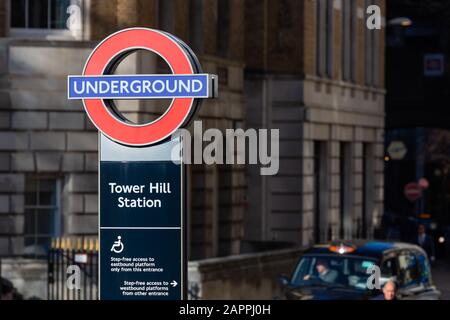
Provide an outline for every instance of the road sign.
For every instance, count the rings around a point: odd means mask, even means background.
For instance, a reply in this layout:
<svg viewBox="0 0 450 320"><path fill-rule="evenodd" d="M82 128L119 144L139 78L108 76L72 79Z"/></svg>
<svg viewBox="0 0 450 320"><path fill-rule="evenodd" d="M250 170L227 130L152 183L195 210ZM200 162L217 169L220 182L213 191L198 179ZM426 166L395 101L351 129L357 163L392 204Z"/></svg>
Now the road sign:
<svg viewBox="0 0 450 320"><path fill-rule="evenodd" d="M186 252L183 226L185 220L183 187L184 173L180 157L178 164L169 156L180 141L176 140L154 146L139 148L128 147L116 143L101 134L100 143L101 148L100 171L100 266L100 289L101 299L115 300L126 299L134 300L138 299L175 300L185 298L186 272L185 268Z"/></svg>
<svg viewBox="0 0 450 320"><path fill-rule="evenodd" d="M392 141L389 145L387 149L389 156L392 160L402 160L405 156L407 152L407 149L405 145L402 141Z"/></svg>
<svg viewBox="0 0 450 320"><path fill-rule="evenodd" d="M407 199L412 202L413 202L419 199L422 195L422 188L417 183L413 182L412 183L408 183L404 188L404 194Z"/></svg>
<svg viewBox="0 0 450 320"><path fill-rule="evenodd" d="M217 96L217 76L202 73L198 59L187 45L172 35L161 31L143 28L131 28L117 32L103 40L93 51L87 61L82 75L68 76L68 99L82 99L87 114L99 131L99 236L100 240L99 261L99 298L115 300L177 300L186 298L187 289L186 272L187 266L185 236L185 171L181 156L182 138L172 136L178 128L186 126L193 117L198 106L200 98L212 98ZM111 99L157 99L172 98L171 106L159 119L144 125L130 123L119 113ZM158 54L166 61L172 71L170 75L112 75L119 62L127 55L139 49L148 50Z"/></svg>
<svg viewBox="0 0 450 320"><path fill-rule="evenodd" d="M215 97L217 93L217 75L202 75L198 60L188 46L175 37L164 32L145 28L130 28L115 33L105 39L93 50L86 63L82 76L68 76L68 97L74 99L83 99L85 109L91 121L102 133L112 140L130 146L148 146L166 140L179 128L187 125L196 110L197 102L196 98L203 97ZM117 99L156 98L174 97L169 109L158 119L145 125L130 124L122 117L111 102L104 102L104 97ZM148 50L158 54L167 62L173 74L165 76L149 75L131 76L111 75L123 58L138 49ZM175 87L175 82L182 77L183 81ZM201 95L197 91L200 82L202 86ZM186 81L189 76L191 82Z"/></svg>
<svg viewBox="0 0 450 320"><path fill-rule="evenodd" d="M193 97L198 98L207 98L212 96L210 82L211 84L211 76L207 74L197 74L193 75L122 75L102 76L98 77L94 76L68 76L69 84L68 99L156 99L179 98Z"/></svg>

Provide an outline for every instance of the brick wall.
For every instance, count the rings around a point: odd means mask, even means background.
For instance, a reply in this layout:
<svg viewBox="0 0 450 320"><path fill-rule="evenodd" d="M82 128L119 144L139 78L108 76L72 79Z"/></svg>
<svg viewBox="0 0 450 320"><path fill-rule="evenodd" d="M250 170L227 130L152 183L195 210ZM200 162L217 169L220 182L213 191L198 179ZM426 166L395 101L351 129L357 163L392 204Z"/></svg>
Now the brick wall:
<svg viewBox="0 0 450 320"><path fill-rule="evenodd" d="M186 42L189 42L189 1L179 0L175 0L175 8L174 19L176 20L174 33L181 39Z"/></svg>
<svg viewBox="0 0 450 320"><path fill-rule="evenodd" d="M302 52L303 52L304 61L303 62L303 69L305 74L315 74L316 54L316 40L315 33L316 25L315 4L315 0L305 0L303 3L303 32L302 32L304 44Z"/></svg>
<svg viewBox="0 0 450 320"><path fill-rule="evenodd" d="M257 70L264 70L276 73L283 73L298 74L302 72L303 43L302 39L303 21L303 1L287 0L277 1L273 0L259 1L246 1L245 18L245 47L246 63L248 71Z"/></svg>
<svg viewBox="0 0 450 320"><path fill-rule="evenodd" d="M246 2L245 18L246 24L245 55L248 70L264 70L274 73L304 74L315 75L316 55L316 0L297 1L291 0L269 0L261 1L251 0ZM333 0L333 69L332 80L342 80L342 4L342 0ZM366 24L366 18L364 0L356 0L358 11L356 34L356 54L353 62L356 66L357 84L364 85L365 58L364 53L364 40ZM384 70L384 30L380 30L380 36L379 55L377 55L380 63L380 79L383 80ZM385 1L380 1L383 16L385 16ZM384 88L384 81L380 81L379 87Z"/></svg>
<svg viewBox="0 0 450 320"><path fill-rule="evenodd" d="M80 101L65 101L65 74L77 74L91 48L62 48L19 45L10 47L11 65L15 63L15 57L32 55L46 62L36 70L13 69L10 75L13 89L2 88L2 123L0 145L1 174L0 179L3 188L0 192L3 201L1 209L5 214L0 232L4 236L5 248L11 243L18 247L12 250L16 253L21 252L20 235L23 229L23 209L25 178L27 174L45 173L60 177L63 183L62 194L62 209L65 223L64 234L69 235L94 235L97 231L97 132L86 117ZM202 166L200 171L193 169L193 190L195 194L192 206L192 256L198 258L239 253L242 235L243 203L245 196L245 171L243 167L221 166L214 180L211 176L214 166ZM199 119L203 120L203 130L213 127L222 129L233 128L235 121L242 121L243 115L242 87L231 89L242 82L242 65L235 63L227 66L227 62L204 57L201 62L206 72L215 73L219 65L228 70L229 75L228 82L220 87L220 99L205 102L199 112ZM59 53L66 50L77 57L78 62L73 63L73 70L54 67L63 64L57 59L64 59L64 55ZM25 72L31 80L23 81L21 74ZM217 194L217 199L210 198L213 191ZM46 60L46 56L53 57L52 61ZM45 81L42 79L44 72L47 72ZM216 221L210 218L217 215Z"/></svg>
<svg viewBox="0 0 450 320"><path fill-rule="evenodd" d="M366 24L365 19L358 15L357 20L357 26L358 24L356 40L357 38L356 60L355 62L357 66L356 73L357 74L356 79L356 83L362 85L365 83L364 78L365 62L364 51L365 53L364 44L364 40ZM365 0L357 0L357 10L361 9L363 13L365 12L364 7Z"/></svg>
<svg viewBox="0 0 450 320"><path fill-rule="evenodd" d="M91 23L90 30L91 40L101 40L106 36L118 30L119 30L119 18L116 13L119 0L111 0L109 1L91 1L90 16L90 21Z"/></svg>
<svg viewBox="0 0 450 320"><path fill-rule="evenodd" d="M303 43L300 37L302 25L300 17L302 13L302 1L288 0L274 1L272 0L268 2L267 26L268 30L267 39L267 61L266 63L268 71L276 73L281 73L296 74L301 73L301 56L300 54Z"/></svg>
<svg viewBox="0 0 450 320"><path fill-rule="evenodd" d="M245 4L243 0L230 0L231 21L230 22L230 42L229 47L230 49L229 56L232 60L243 61L244 59L244 54L245 32Z"/></svg>
<svg viewBox="0 0 450 320"><path fill-rule="evenodd" d="M338 81L304 80L315 74L315 0L230 0L229 52L221 58L217 57L218 0L201 0L203 46L198 50L204 72L220 74L220 99L205 101L199 113L205 130L211 127L230 128L246 119L244 92L244 61L249 75L254 71L264 72L255 89L246 97L253 102L251 115L263 118L266 114L272 116L261 127L281 128L281 166L285 174L270 180L274 198L263 199L274 225L267 234L271 240L292 240L305 243L310 237L313 219L311 173L311 144L316 140L330 141L330 163L336 162L336 143L346 139L354 143L355 219L360 215L361 156L359 152L362 141L375 144L376 213L382 212L382 169L383 93L369 90L350 89ZM12 60L0 64L0 71L7 65L11 70L10 75L1 78L0 93L0 211L0 250L20 251L20 241L9 241L18 237L23 227L25 175L43 172L60 177L63 184L63 210L67 234L96 234L96 185L96 131L86 118L80 103L67 101L65 95L66 74L79 74L93 44L44 42L16 43L9 47L0 47L0 53L6 51ZM201 166L192 168L191 255L196 258L238 253L244 233L243 220L249 214L243 203L247 192L246 169L240 166ZM136 25L158 27L158 0L113 0L109 1L91 1L91 40L99 40L119 29ZM190 45L189 3L183 0L175 0L175 34ZM335 14L333 80L341 79L340 12L337 5ZM364 84L364 18L358 18L357 49L356 59L358 84ZM338 190L333 189L329 196L330 221L335 225L338 206L335 200ZM142 120L145 113L156 117L164 108L146 111L138 105L133 112ZM31 56L41 63L31 65L27 62ZM4 6L6 0L0 0L0 22ZM137 60L131 62L137 71L140 65ZM329 182L332 187L337 183L335 176ZM357 0L363 13L363 0ZM380 68L383 69L383 59L380 53ZM293 189L298 191L294 194L285 191ZM262 216L259 210L254 217ZM258 120L251 124L258 127Z"/></svg>
<svg viewBox="0 0 450 320"><path fill-rule="evenodd" d="M333 26L334 30L333 39L333 77L331 77L335 80L341 80L343 76L342 63L342 48L343 44L342 23L343 23L342 18L342 3L339 3L339 5L335 5L333 11Z"/></svg>
<svg viewBox="0 0 450 320"><path fill-rule="evenodd" d="M87 119L81 103L66 100L66 75L71 74L78 74L91 48L66 46L62 43L58 46L50 46L45 42L17 42L2 49L8 51L9 60L2 61L8 65L9 75L4 77L0 89L0 111L4 120L0 129L0 177L2 205L0 240L0 249L2 253L18 254L22 252L24 243L22 238L23 230L26 181L27 176L43 175L60 180L62 196L61 201L61 210L63 217L64 233L69 234L96 234L97 230L97 182L97 133ZM41 62L30 67L27 61L31 56ZM64 60L72 56L70 65Z"/></svg>
<svg viewBox="0 0 450 320"><path fill-rule="evenodd" d="M208 300L208 299L263 300L269 300L281 295L278 279L281 274L291 275L299 258L303 254L303 249L293 249L289 250L269 251L264 253L248 254L222 258L208 259L200 261L190 261L188 267L188 278L191 286L198 288L198 298Z"/></svg>
<svg viewBox="0 0 450 320"><path fill-rule="evenodd" d="M266 52L265 37L265 23L266 19L265 17L266 11L264 5L261 5L267 1L255 0L246 0L245 11L245 61L247 70L265 70L265 56Z"/></svg>
<svg viewBox="0 0 450 320"><path fill-rule="evenodd" d="M238 254L240 250L240 245L243 235L244 204L246 192L246 172L244 166L234 165L194 165L191 169L192 174L191 199L191 259L197 259L222 255ZM227 81L219 86L219 99L203 101L197 119L202 121L203 131L209 128L217 128L224 131L235 127L236 121L243 121L245 116L243 94L243 64L236 62L228 62L224 60L203 56L200 61L206 73L217 73L218 69L226 69L228 76Z"/></svg>
<svg viewBox="0 0 450 320"><path fill-rule="evenodd" d="M149 27L153 28L156 26L157 18L157 10L158 0L112 0L110 1L92 1L90 11L90 34L92 40L100 40L112 33L123 28L134 27Z"/></svg>
<svg viewBox="0 0 450 320"><path fill-rule="evenodd" d="M380 69L380 79L379 88L385 88L385 59L386 51L385 53L386 45L386 31L383 27L383 29L380 33L380 41L379 52L378 56L380 60L380 66L382 66ZM386 1L379 1L379 6L380 4L382 14L385 18L386 19L387 18L386 7Z"/></svg>

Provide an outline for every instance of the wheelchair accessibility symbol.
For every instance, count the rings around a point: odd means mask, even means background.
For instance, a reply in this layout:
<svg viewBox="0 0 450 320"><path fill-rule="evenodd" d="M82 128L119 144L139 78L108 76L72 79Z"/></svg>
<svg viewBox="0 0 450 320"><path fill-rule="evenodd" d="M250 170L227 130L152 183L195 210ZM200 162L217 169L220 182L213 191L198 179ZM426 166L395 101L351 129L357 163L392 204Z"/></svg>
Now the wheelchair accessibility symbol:
<svg viewBox="0 0 450 320"><path fill-rule="evenodd" d="M121 236L118 236L117 238L117 242L116 240L111 248L111 251L115 253L121 253L124 249L124 245L122 241L121 240Z"/></svg>

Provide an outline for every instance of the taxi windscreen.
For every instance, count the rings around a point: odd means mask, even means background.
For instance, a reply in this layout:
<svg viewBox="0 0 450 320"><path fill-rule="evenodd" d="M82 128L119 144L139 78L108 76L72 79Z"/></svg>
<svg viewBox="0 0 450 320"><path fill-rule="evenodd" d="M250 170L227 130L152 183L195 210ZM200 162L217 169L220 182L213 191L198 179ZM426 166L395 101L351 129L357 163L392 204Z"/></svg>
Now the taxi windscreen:
<svg viewBox="0 0 450 320"><path fill-rule="evenodd" d="M371 273L367 273L368 268L372 267L378 261L368 258L344 256L332 255L334 256L306 256L301 259L295 271L291 280L291 285L295 287L310 286L316 286L337 287L358 290L368 290L367 285L367 281Z"/></svg>

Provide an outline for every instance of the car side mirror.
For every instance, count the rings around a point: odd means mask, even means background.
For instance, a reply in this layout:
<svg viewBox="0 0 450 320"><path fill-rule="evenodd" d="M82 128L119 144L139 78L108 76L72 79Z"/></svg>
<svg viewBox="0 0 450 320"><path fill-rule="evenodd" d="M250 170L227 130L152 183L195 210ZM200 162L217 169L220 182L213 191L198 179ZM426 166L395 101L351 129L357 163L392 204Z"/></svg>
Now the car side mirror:
<svg viewBox="0 0 450 320"><path fill-rule="evenodd" d="M285 287L289 285L290 284L290 280L287 275L281 274L283 275L279 275L278 280L279 284L283 287Z"/></svg>

